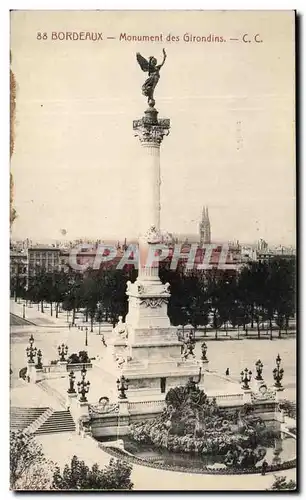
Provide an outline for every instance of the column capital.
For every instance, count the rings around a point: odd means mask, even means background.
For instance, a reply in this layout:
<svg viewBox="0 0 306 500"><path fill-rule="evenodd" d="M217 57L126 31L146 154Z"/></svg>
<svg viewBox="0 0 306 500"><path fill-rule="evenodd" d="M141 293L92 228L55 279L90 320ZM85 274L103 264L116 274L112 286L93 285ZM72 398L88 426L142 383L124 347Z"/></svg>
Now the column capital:
<svg viewBox="0 0 306 500"><path fill-rule="evenodd" d="M133 128L135 135L139 138L141 143L148 143L153 146L159 146L165 136L169 135L170 129L170 119L157 119L158 111L154 108L149 108L144 112L144 116L140 119L133 121Z"/></svg>

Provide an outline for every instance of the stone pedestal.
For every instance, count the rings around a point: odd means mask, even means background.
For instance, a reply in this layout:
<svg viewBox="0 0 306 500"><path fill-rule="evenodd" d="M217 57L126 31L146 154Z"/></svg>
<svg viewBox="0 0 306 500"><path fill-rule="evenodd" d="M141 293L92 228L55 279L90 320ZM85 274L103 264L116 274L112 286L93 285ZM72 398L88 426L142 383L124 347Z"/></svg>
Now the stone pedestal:
<svg viewBox="0 0 306 500"><path fill-rule="evenodd" d="M263 379L259 380L255 378L253 378L251 383L252 387L253 388L255 392L259 391L262 386L266 385L264 380Z"/></svg>
<svg viewBox="0 0 306 500"><path fill-rule="evenodd" d="M36 383L36 373L35 362L32 363L28 362L27 369L27 375L26 373L27 381L30 383Z"/></svg>
<svg viewBox="0 0 306 500"><path fill-rule="evenodd" d="M251 404L252 402L252 390L250 389L243 389L243 403L246 404Z"/></svg>
<svg viewBox="0 0 306 500"><path fill-rule="evenodd" d="M133 129L140 140L143 155L141 164L139 197L140 201L139 242L139 275L134 283L128 282L127 291L129 306L128 313L125 320L125 329L120 325L114 333L118 335L114 342L114 359L117 363L119 375L123 374L128 380L128 397L142 401L158 399L163 399L169 388L186 384L190 377L198 377L202 363L191 359L181 361L181 343L178 339L177 328L171 326L167 311L168 300L170 296L169 284L162 284L158 271L159 267L158 260L153 259L161 249L160 222L160 146L164 136L168 135L170 127L170 119L157 119L158 112L153 106L146 110L142 119L133 122ZM204 380L200 377L200 383Z"/></svg>
<svg viewBox="0 0 306 500"><path fill-rule="evenodd" d="M77 400L77 404L78 412L79 417L89 416L89 413L88 408L89 404L88 401L84 402Z"/></svg>
<svg viewBox="0 0 306 500"><path fill-rule="evenodd" d="M274 386L275 394L275 401L277 401L278 402L283 400L286 399L284 392L284 388L283 387L281 388L275 388Z"/></svg>
<svg viewBox="0 0 306 500"><path fill-rule="evenodd" d="M36 369L36 382L39 382L44 379L44 376L43 369Z"/></svg>
<svg viewBox="0 0 306 500"><path fill-rule="evenodd" d="M74 421L77 422L79 415L79 411L77 398L77 394L75 393L67 393L66 406L67 410L70 410L70 412Z"/></svg>
<svg viewBox="0 0 306 500"><path fill-rule="evenodd" d="M129 433L130 417L129 408L129 404L128 399L118 399L119 409L117 420L117 440L119 436L125 435Z"/></svg>

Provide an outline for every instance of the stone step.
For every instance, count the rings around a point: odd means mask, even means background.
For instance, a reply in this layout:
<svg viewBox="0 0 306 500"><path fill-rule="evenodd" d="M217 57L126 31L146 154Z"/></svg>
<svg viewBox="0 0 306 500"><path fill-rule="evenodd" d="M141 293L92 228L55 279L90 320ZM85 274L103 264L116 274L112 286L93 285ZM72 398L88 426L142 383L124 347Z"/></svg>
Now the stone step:
<svg viewBox="0 0 306 500"><path fill-rule="evenodd" d="M47 421L48 418L52 415L54 410L51 408L49 408L41 415L31 424L27 427L26 432L34 434L37 429L41 427L43 423Z"/></svg>
<svg viewBox="0 0 306 500"><path fill-rule="evenodd" d="M30 426L44 413L48 410L48 407L34 408L12 407L10 410L10 424L11 428L16 429L25 430Z"/></svg>
<svg viewBox="0 0 306 500"><path fill-rule="evenodd" d="M67 409L62 411L57 411L53 412L45 422L36 430L35 435L56 433L60 432L75 431L75 424L69 411Z"/></svg>

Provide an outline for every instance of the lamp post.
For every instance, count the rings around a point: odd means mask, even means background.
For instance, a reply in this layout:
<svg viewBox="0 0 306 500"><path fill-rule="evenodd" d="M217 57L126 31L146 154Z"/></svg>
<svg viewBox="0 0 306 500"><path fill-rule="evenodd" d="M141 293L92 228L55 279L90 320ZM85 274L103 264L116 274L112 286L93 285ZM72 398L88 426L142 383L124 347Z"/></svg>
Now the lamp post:
<svg viewBox="0 0 306 500"><path fill-rule="evenodd" d="M42 351L39 349L37 352L37 363L36 367L37 369L41 369L43 368L42 363Z"/></svg>
<svg viewBox="0 0 306 500"><path fill-rule="evenodd" d="M65 357L68 353L68 346L63 343L59 346L58 347L58 353L60 357L60 361L64 362L66 361Z"/></svg>
<svg viewBox="0 0 306 500"><path fill-rule="evenodd" d="M186 350L187 350L185 358L186 359L190 356L195 357L194 351L195 347L195 341L192 337L192 332L191 334L190 332L189 337L186 343Z"/></svg>
<svg viewBox="0 0 306 500"><path fill-rule="evenodd" d="M69 374L69 386L68 391L67 389L68 394L75 394L76 392L75 387L74 389L75 380L76 376L75 378L74 372L72 369Z"/></svg>
<svg viewBox="0 0 306 500"><path fill-rule="evenodd" d="M128 384L129 380L124 377L124 375L123 375L119 378L121 379L117 379L117 388L119 393L118 398L121 399L127 399L126 392L128 389Z"/></svg>
<svg viewBox="0 0 306 500"><path fill-rule="evenodd" d="M257 374L256 375L255 379L261 381L263 380L262 373L263 369L263 365L260 359L255 363L255 365Z"/></svg>
<svg viewBox="0 0 306 500"><path fill-rule="evenodd" d="M204 341L201 346L202 353L201 360L204 361L208 361L207 358L206 354L207 352L207 345Z"/></svg>
<svg viewBox="0 0 306 500"><path fill-rule="evenodd" d="M28 358L28 362L30 363L34 363L34 358L36 355L37 351L36 347L33 347L34 340L33 335L31 335L29 340L30 346L26 348L26 353Z"/></svg>
<svg viewBox="0 0 306 500"><path fill-rule="evenodd" d="M247 368L246 367L244 371L241 371L241 377L242 389L246 390L250 389L249 384L249 383L251 380L252 372Z"/></svg>
<svg viewBox="0 0 306 500"><path fill-rule="evenodd" d="M276 360L276 367L273 371L273 377L275 381L274 387L275 386L277 390L279 390L283 389L283 387L281 383L281 381L283 378L284 373L284 369L280 367L281 363L281 359L279 354L278 353Z"/></svg>
<svg viewBox="0 0 306 500"><path fill-rule="evenodd" d="M23 304L23 319L25 319L25 304Z"/></svg>
<svg viewBox="0 0 306 500"><path fill-rule="evenodd" d="M88 346L88 328L86 325L85 332L85 346Z"/></svg>
<svg viewBox="0 0 306 500"><path fill-rule="evenodd" d="M87 371L85 368L85 365L83 365L83 370L82 368L81 375L82 379L77 384L78 388L78 392L80 396L79 402L87 402L86 394L89 392L90 383L89 381L85 381L85 379Z"/></svg>

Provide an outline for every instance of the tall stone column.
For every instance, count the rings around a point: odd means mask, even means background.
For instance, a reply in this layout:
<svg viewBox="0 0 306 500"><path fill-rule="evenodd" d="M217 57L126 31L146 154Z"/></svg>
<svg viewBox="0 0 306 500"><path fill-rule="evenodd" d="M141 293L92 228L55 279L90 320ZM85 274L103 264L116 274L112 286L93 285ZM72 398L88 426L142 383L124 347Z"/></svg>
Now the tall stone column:
<svg viewBox="0 0 306 500"><path fill-rule="evenodd" d="M140 259L139 266L139 280L158 280L158 265L148 265L148 256L149 252L154 252L154 245L160 243L160 187L161 183L160 172L160 147L164 137L168 135L170 130L170 119L157 119L158 112L152 105L144 112L144 116L140 119L133 122L133 127L135 134L139 139L141 144L142 150L141 165L139 175L140 188L139 191L139 255Z"/></svg>
<svg viewBox="0 0 306 500"><path fill-rule="evenodd" d="M135 283L127 282L127 292L129 305L125 323L116 329L114 333L114 358L118 360L118 369L129 381L129 398L136 398L142 401L154 397L163 399L169 388L186 383L190 377L199 375L199 364L193 360L181 360L181 343L178 339L176 327L171 326L167 311L167 307L170 294L170 287L168 283L163 284L159 277L159 268L158 261L153 260L161 242L160 227L160 149L163 138L169 134L170 124L170 119L158 119L158 113L152 101L150 106L144 113L142 118L133 122L133 129L141 144L142 154L139 176L139 270Z"/></svg>
<svg viewBox="0 0 306 500"><path fill-rule="evenodd" d="M158 262L154 262L154 255L161 240L160 232L160 147L164 136L169 134L170 119L157 119L158 111L153 107L149 107L142 118L133 122L133 129L141 144L142 152L139 179L139 270L136 282L128 284L127 294L129 298L129 312L126 318L127 325L134 328L170 327L170 323L167 313L168 288L160 282L158 271Z"/></svg>
<svg viewBox="0 0 306 500"><path fill-rule="evenodd" d="M158 111L154 108L150 107L144 112L144 116L140 119L133 122L133 129L136 135L140 140L143 152L142 159L140 177L140 202L141 206L140 223L140 234L144 235L147 230L153 225L158 231L160 228L160 147L164 137L168 135L170 130L170 119L157 119Z"/></svg>

